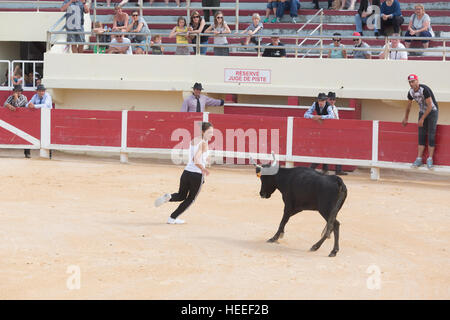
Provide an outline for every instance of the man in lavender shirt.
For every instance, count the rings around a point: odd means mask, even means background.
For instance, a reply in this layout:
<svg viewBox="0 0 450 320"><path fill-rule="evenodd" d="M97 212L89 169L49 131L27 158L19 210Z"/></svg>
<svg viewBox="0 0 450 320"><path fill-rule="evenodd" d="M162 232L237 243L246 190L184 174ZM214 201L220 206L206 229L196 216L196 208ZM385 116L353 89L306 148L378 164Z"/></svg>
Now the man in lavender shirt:
<svg viewBox="0 0 450 320"><path fill-rule="evenodd" d="M224 106L224 100L220 99L214 99L201 94L201 90L203 90L201 83L195 83L193 87L193 94L184 100L181 110L181 112L204 112L206 105L211 106Z"/></svg>

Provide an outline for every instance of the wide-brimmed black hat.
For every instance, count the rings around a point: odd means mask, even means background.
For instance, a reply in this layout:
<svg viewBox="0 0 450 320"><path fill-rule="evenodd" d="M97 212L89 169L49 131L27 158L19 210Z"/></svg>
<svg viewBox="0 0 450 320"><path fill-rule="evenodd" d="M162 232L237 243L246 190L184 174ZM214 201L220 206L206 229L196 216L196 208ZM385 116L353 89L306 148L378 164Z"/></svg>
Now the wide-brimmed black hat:
<svg viewBox="0 0 450 320"><path fill-rule="evenodd" d="M22 86L20 85L14 85L13 87L13 91L18 91L22 92L23 90Z"/></svg>
<svg viewBox="0 0 450 320"><path fill-rule="evenodd" d="M336 99L336 95L335 92L328 92L328 98L332 99Z"/></svg>
<svg viewBox="0 0 450 320"><path fill-rule="evenodd" d="M327 96L325 93L319 93L317 99L320 100L327 100L328 97Z"/></svg>
<svg viewBox="0 0 450 320"><path fill-rule="evenodd" d="M193 87L194 91L195 89L202 90L203 90L202 84L200 83L195 83Z"/></svg>
<svg viewBox="0 0 450 320"><path fill-rule="evenodd" d="M46 89L44 85L42 84L40 84L36 87L36 91L42 90L45 91Z"/></svg>

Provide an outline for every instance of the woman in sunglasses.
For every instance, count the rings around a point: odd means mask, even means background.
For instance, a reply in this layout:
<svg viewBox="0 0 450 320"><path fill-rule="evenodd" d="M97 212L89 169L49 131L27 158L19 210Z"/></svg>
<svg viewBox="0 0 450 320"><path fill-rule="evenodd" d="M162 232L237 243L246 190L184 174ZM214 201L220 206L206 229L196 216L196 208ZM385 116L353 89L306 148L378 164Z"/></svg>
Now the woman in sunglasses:
<svg viewBox="0 0 450 320"><path fill-rule="evenodd" d="M342 58L346 59L347 58L347 54L343 44L341 44L341 37L340 39L341 34L339 33L334 33L333 36L333 43L328 53L328 58L333 58L337 59ZM343 48L341 49L336 49L338 48Z"/></svg>
<svg viewBox="0 0 450 320"><path fill-rule="evenodd" d="M143 17L140 17L138 12L134 11L131 15L132 19L128 26L127 32L136 33L136 35L130 35L129 37L132 43L137 43L142 44L139 46L135 46L134 54L144 54L146 49L146 34L150 35L150 31L146 22ZM150 43L150 40L147 42Z"/></svg>
<svg viewBox="0 0 450 320"><path fill-rule="evenodd" d="M219 56L229 56L229 48L227 47L228 43L227 38L220 35L225 34L230 34L231 32L230 28L224 20L223 12L217 11L214 16L214 24L209 27L205 32L208 33L214 33L214 45L221 45L214 48L214 55Z"/></svg>
<svg viewBox="0 0 450 320"><path fill-rule="evenodd" d="M205 32L209 26L210 25L207 25L205 21L200 15L198 11L193 11L190 18L189 29L188 34L190 39L192 44L196 44L197 40L197 36L196 36L192 34L196 34L205 33ZM200 44L208 44L208 41L209 37L207 36L200 36ZM207 51L208 47L201 47L200 50L200 54L205 55ZM194 46L194 53L196 53L196 49Z"/></svg>

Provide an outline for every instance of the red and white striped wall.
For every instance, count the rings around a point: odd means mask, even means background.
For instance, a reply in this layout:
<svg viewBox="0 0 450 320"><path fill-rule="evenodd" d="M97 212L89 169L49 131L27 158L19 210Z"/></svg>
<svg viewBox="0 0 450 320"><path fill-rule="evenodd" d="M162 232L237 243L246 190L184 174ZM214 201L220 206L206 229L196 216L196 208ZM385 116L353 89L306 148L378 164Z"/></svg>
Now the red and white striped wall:
<svg viewBox="0 0 450 320"><path fill-rule="evenodd" d="M147 153L171 155L181 155L187 153L190 138L194 135L195 122L208 120L213 123L215 130L215 137L211 144L214 158L223 161L232 159L233 163L242 163L251 156L261 160L269 160L271 151L275 151L277 158L288 166L292 166L296 163L322 163L369 167L372 168L372 178L377 179L379 175L379 168L410 169L417 153L417 123L411 123L404 127L399 123L379 121L345 120L327 120L321 123L299 117L276 117L255 115L164 112L79 110L48 109L36 110L18 108L14 113L3 107L0 111L0 148L18 148L41 149L41 157L48 157L48 150L62 150L111 152L121 154L121 162L126 162L130 153ZM439 125L437 129L435 158L435 172L450 172L450 125ZM427 170L425 167L413 170ZM239 132L242 139L236 138Z"/></svg>

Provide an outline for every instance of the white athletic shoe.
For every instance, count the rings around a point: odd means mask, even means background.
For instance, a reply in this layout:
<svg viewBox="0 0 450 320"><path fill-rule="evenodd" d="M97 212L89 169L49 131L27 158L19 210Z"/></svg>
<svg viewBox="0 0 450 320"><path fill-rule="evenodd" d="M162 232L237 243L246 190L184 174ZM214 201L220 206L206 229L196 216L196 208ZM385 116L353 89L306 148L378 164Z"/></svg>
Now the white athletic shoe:
<svg viewBox="0 0 450 320"><path fill-rule="evenodd" d="M185 222L184 220L178 219L179 218L174 219L170 217L169 216L167 223L168 224L184 224Z"/></svg>
<svg viewBox="0 0 450 320"><path fill-rule="evenodd" d="M155 204L154 202L155 207L158 207L167 202L171 199L171 195L167 193L155 200Z"/></svg>

